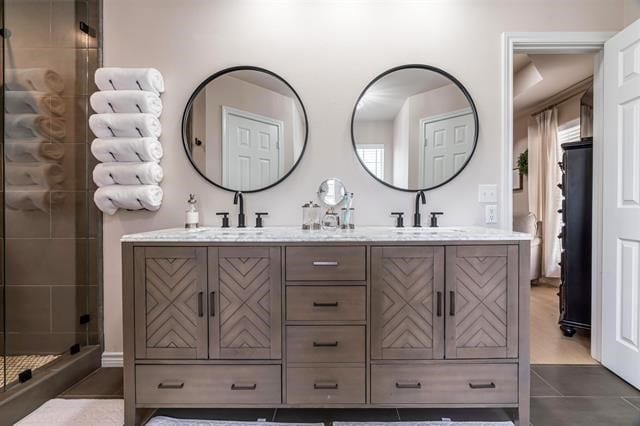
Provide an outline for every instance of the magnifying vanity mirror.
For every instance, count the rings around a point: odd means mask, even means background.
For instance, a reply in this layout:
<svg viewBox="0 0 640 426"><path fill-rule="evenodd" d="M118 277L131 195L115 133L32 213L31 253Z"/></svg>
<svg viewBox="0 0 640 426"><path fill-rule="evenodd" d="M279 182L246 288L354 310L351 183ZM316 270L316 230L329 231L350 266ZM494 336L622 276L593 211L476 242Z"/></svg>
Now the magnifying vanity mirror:
<svg viewBox="0 0 640 426"><path fill-rule="evenodd" d="M473 100L459 81L444 71L427 65L407 65L391 69L376 77L364 90L358 99L352 114L351 131L354 148L361 163L372 176L388 186L405 191L430 190L443 185L457 176L468 163L476 147L478 135L478 116Z"/></svg>
<svg viewBox="0 0 640 426"><path fill-rule="evenodd" d="M322 182L318 190L318 198L323 205L327 207L336 207L344 201L347 195L347 191L342 181L336 178L331 178Z"/></svg>
<svg viewBox="0 0 640 426"><path fill-rule="evenodd" d="M286 178L298 164L305 150L308 132L308 123L305 109L300 98L290 84L273 72L258 67L240 66L223 70L207 78L192 94L184 112L182 126L184 148L190 161L196 170L213 185L231 191L256 192L272 187Z"/></svg>

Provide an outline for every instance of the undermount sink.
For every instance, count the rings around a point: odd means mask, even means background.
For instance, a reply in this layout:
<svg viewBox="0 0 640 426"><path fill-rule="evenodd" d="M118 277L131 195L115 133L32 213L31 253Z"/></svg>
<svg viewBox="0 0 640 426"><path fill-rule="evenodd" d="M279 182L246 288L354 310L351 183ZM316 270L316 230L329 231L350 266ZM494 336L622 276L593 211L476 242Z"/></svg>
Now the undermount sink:
<svg viewBox="0 0 640 426"><path fill-rule="evenodd" d="M396 233L400 235L422 235L426 234L447 233L460 233L469 232L465 229L456 227L437 227L433 228L429 227L430 228L416 228L396 229Z"/></svg>

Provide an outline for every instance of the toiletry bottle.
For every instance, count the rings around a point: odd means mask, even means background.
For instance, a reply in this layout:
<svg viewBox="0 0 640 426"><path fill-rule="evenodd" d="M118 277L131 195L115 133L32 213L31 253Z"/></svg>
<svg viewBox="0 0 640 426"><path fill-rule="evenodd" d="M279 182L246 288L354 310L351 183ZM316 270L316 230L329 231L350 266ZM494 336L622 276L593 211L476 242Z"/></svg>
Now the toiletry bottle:
<svg viewBox="0 0 640 426"><path fill-rule="evenodd" d="M197 201L195 195L190 193L188 201L188 207L186 213L185 228L199 228L199 213L196 207Z"/></svg>
<svg viewBox="0 0 640 426"><path fill-rule="evenodd" d="M354 210L352 206L354 194L352 193L347 193L345 197L345 206L341 210L341 229L354 229L355 227L353 218L353 214Z"/></svg>

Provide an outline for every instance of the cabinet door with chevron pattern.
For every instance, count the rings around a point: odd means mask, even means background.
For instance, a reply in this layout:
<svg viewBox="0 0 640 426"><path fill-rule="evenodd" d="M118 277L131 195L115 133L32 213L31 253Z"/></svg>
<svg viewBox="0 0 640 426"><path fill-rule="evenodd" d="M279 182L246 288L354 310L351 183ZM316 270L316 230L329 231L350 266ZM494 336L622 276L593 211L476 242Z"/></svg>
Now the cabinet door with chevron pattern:
<svg viewBox="0 0 640 426"><path fill-rule="evenodd" d="M447 246L446 259L446 358L517 358L518 302L518 246Z"/></svg>
<svg viewBox="0 0 640 426"><path fill-rule="evenodd" d="M135 297L136 357L144 359L207 359L207 325L205 313L204 297L206 293L207 279L206 248L180 247L147 247L135 249Z"/></svg>
<svg viewBox="0 0 640 426"><path fill-rule="evenodd" d="M280 248L260 247L221 247L209 249L209 287L212 302L216 308L216 312L212 316L210 324L210 338L209 356L213 359L281 359L281 344L281 265Z"/></svg>
<svg viewBox="0 0 640 426"><path fill-rule="evenodd" d="M371 320L372 334L371 351L372 359L442 359L444 352L444 318L443 314L444 260L444 247L372 247L371 252L372 261Z"/></svg>

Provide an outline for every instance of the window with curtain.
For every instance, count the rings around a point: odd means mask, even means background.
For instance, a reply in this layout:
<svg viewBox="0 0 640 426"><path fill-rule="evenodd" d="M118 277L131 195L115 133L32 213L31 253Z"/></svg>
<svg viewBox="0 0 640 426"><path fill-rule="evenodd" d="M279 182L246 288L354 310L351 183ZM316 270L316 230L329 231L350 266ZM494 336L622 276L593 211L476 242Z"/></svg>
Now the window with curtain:
<svg viewBox="0 0 640 426"><path fill-rule="evenodd" d="M579 120L575 120L565 126L562 126L558 131L558 144L561 145L565 143L579 141L581 137L581 130Z"/></svg>
<svg viewBox="0 0 640 426"><path fill-rule="evenodd" d="M367 145L358 145L357 150L359 157L361 158L368 170L372 171L376 177L382 180L384 179L384 144L369 144Z"/></svg>

